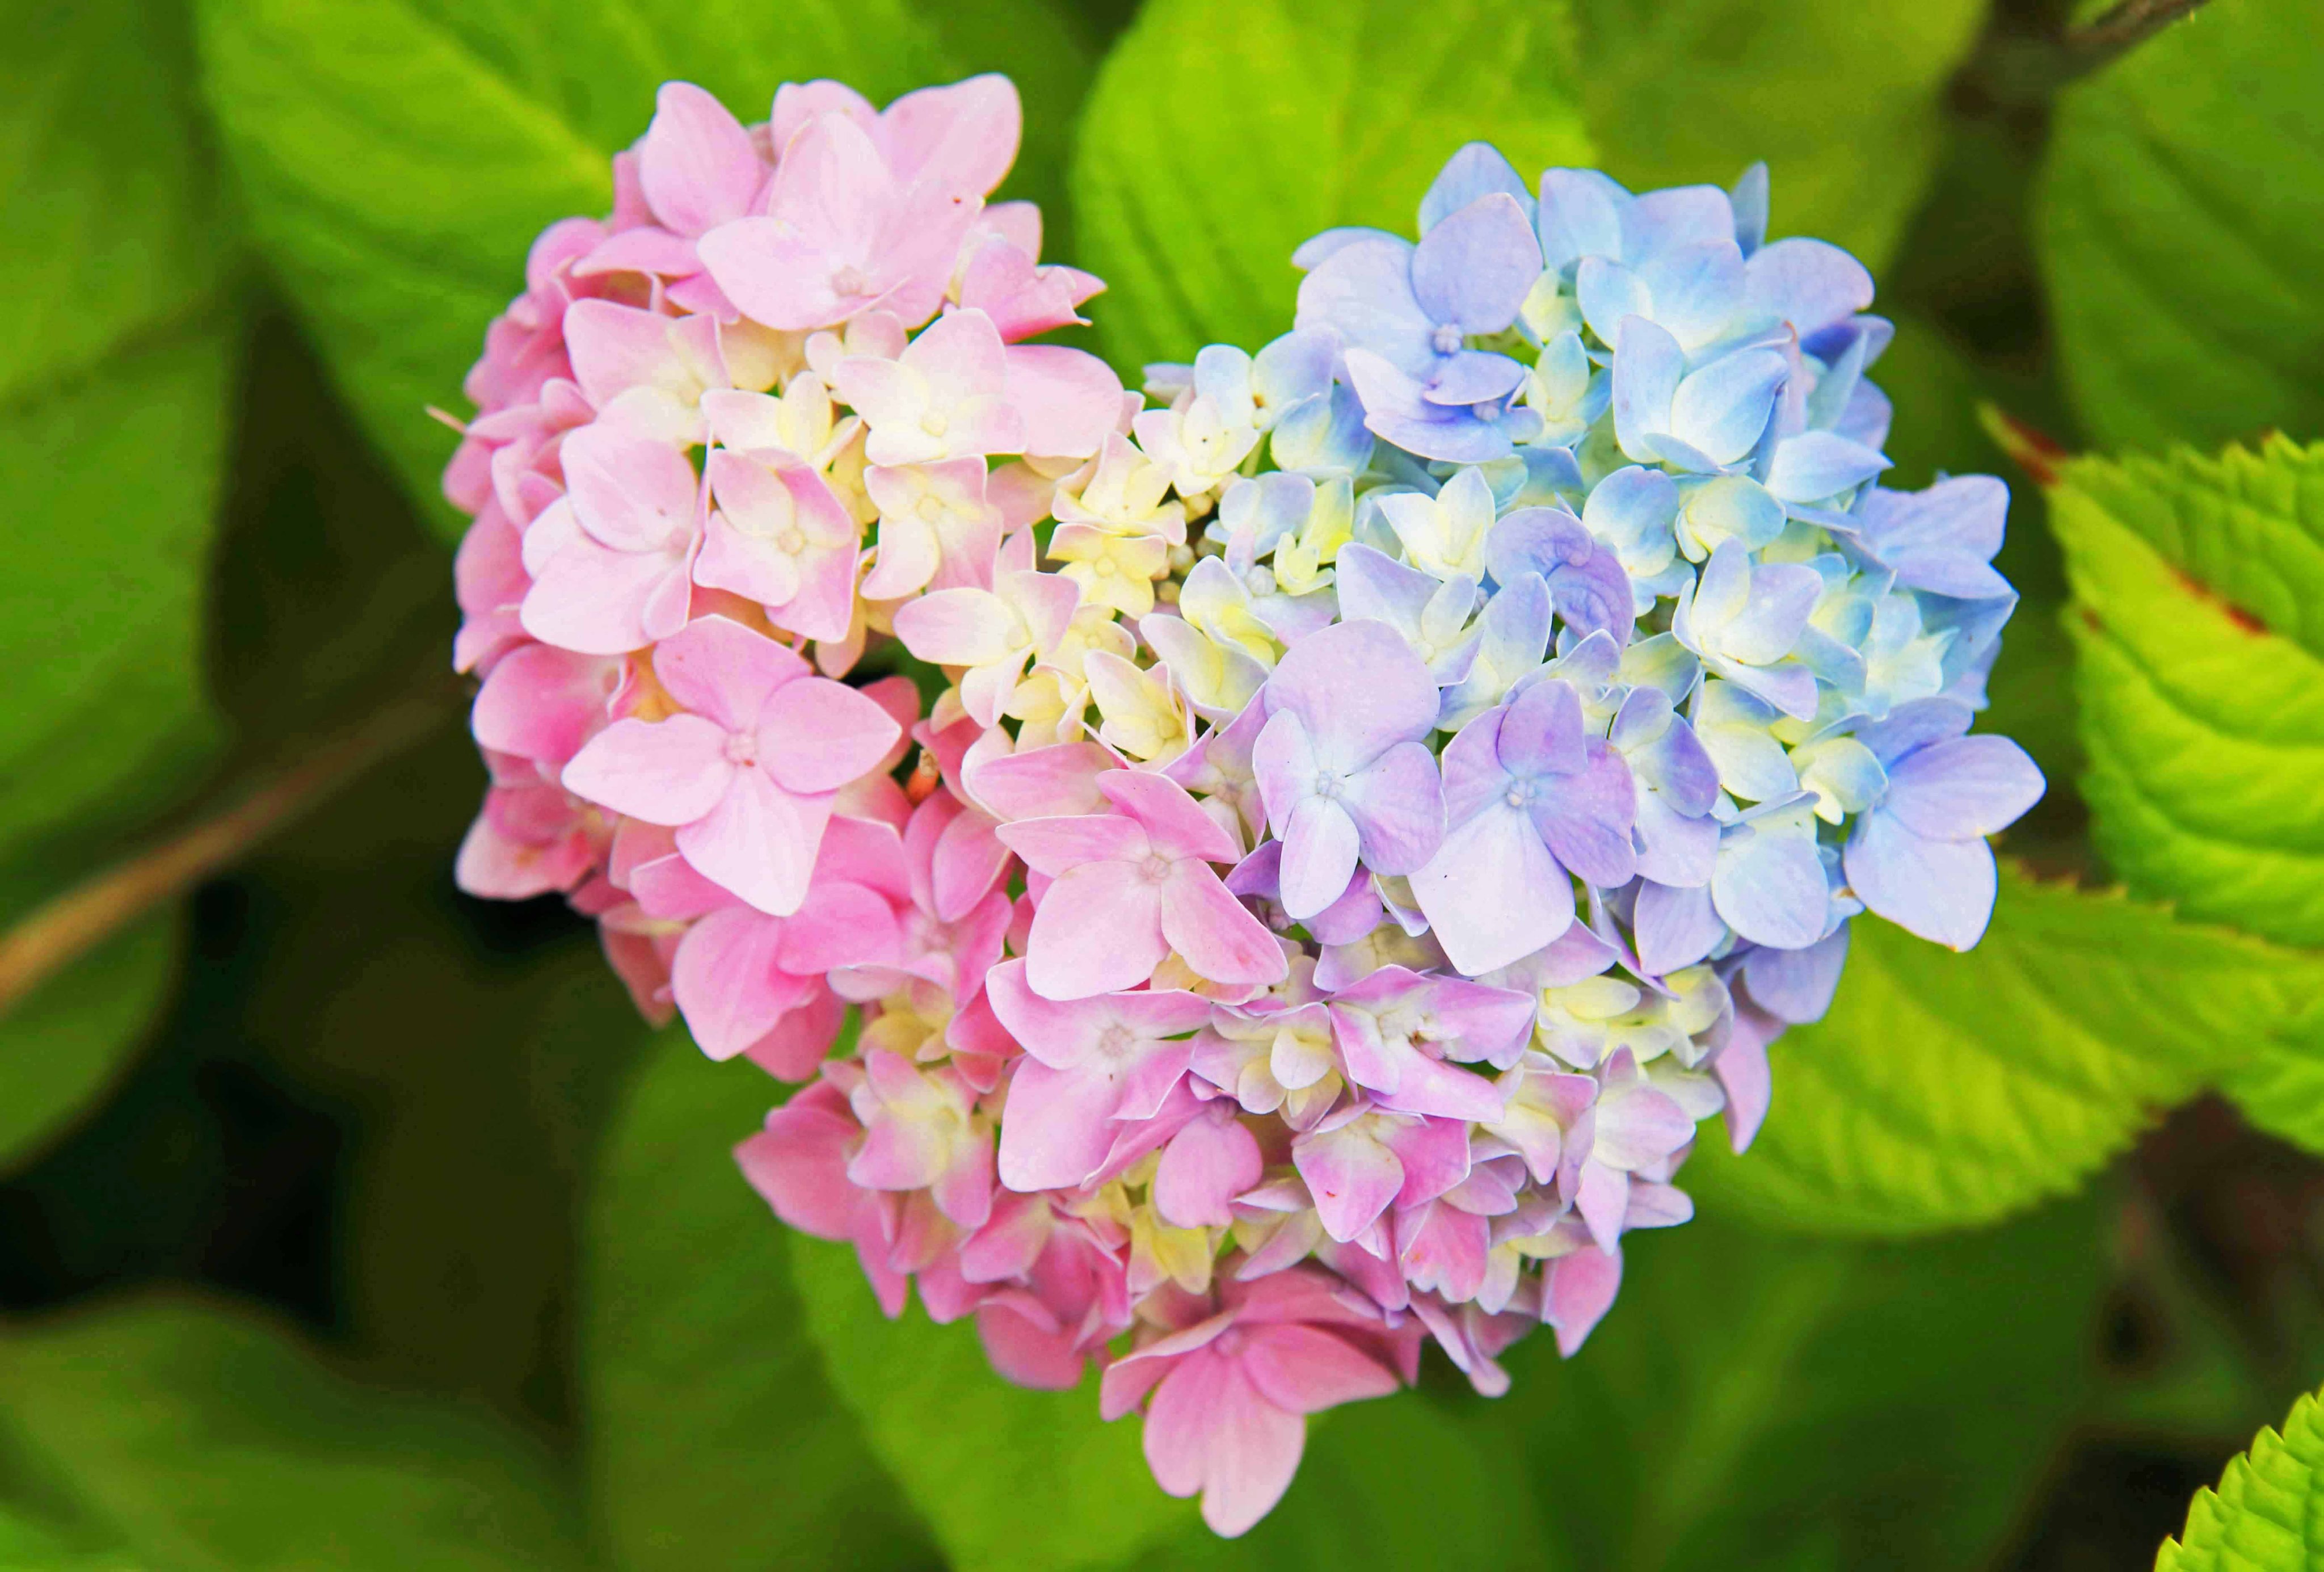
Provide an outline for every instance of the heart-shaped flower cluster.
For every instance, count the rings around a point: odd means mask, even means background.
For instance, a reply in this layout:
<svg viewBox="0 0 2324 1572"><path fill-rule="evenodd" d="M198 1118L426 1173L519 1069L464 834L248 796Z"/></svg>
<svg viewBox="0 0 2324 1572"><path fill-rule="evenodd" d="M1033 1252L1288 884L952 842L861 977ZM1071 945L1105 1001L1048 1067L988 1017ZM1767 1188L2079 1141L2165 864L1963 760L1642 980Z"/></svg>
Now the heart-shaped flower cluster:
<svg viewBox="0 0 2324 1572"><path fill-rule="evenodd" d="M788 1223L853 1245L883 1308L973 1321L1004 1376L1063 1388L1100 1366L1105 1415L1140 1410L1156 1478L1237 1534L1288 1486L1311 1411L1409 1382L1428 1339L1489 1394L1508 1384L1496 1355L1540 1324L1571 1354L1611 1304L1626 1233L1692 1215L1673 1177L1714 1113L1739 1151L1768 1106L1768 1041L1825 1010L1863 911L1959 948L1981 935L1996 892L1988 836L2025 811L2043 783L2015 744L1967 734L2015 596L1992 567L2007 498L1988 476L1882 490L1887 403L1864 375L1889 338L1861 265L1818 241L1765 242L1766 180L1632 195L1594 172L1550 170L1536 190L1481 143L1457 153L1421 204L1420 239L1337 229L1302 247L1297 327L1254 355L1222 345L1148 374L1154 408L1079 351L1019 341L1070 321L1096 281L1038 261L1038 218L984 200L1015 151L1014 92L982 78L872 109L832 83L783 88L768 126L743 128L698 89L673 84L639 148L616 159L614 217L552 227L468 385L479 407L447 487L477 519L460 557L461 666L483 675L474 723L494 781L460 862L466 887L502 897L567 892L649 1013L677 1008L705 1050L805 1085L737 1149L743 1172Z"/></svg>

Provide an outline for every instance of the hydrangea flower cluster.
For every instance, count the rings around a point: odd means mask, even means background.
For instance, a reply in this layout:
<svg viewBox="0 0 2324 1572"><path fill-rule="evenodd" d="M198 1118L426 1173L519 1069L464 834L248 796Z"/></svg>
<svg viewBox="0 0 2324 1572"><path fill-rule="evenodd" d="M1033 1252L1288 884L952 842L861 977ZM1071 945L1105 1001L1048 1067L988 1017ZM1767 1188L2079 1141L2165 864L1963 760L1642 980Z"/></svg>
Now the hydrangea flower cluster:
<svg viewBox="0 0 2324 1572"><path fill-rule="evenodd" d="M1028 1386L1073 1387L1094 1366L1107 1418L1140 1411L1154 1475L1228 1535L1258 1521L1290 1483L1310 1412L1409 1383L1430 1340L1488 1394L1508 1385L1497 1355L1537 1325L1571 1355L1612 1303L1627 1233L1692 1216L1674 1177L1713 1114L1741 1151L1768 1107L1767 1043L1825 1010L1863 911L1960 948L1977 942L1996 897L1991 835L2037 800L2043 778L2014 743L1968 734L2015 595L1993 569L2007 496L1990 476L1881 489L1888 404L1864 375L1889 338L1862 266L1820 241L1766 241L1766 178L1633 195L1598 173L1552 169L1535 189L1483 143L1456 153L1421 203L1418 238L1336 229L1303 246L1296 327L1254 354L1223 345L1148 374L1152 408L1087 355L1021 340L1071 321L1097 281L1038 261L1038 219L986 198L1014 155L1016 97L989 77L872 107L832 83L783 88L768 126L743 128L698 89L671 85L643 142L617 160L614 217L552 226L468 384L479 407L447 487L477 518L459 559L461 666L482 675L474 723L493 780L459 871L481 894L568 893L648 1011L678 1011L705 1050L803 1083L736 1151L745 1176L791 1225L853 1245L883 1309L973 1320L997 1370ZM903 655L928 680L859 680Z"/></svg>

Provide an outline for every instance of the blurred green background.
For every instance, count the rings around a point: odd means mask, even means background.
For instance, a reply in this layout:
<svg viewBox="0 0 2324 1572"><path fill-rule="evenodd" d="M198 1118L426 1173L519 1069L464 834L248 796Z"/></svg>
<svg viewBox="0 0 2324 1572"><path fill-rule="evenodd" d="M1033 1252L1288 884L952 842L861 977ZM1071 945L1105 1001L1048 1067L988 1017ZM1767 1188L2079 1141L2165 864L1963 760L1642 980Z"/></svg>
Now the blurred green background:
<svg viewBox="0 0 2324 1572"><path fill-rule="evenodd" d="M2195 877L2184 783L2142 795L2163 742L2111 671L2175 680L2128 632L2209 613L2202 533L2139 521L2216 476L2100 463L2065 471L2050 529L2048 444L2112 454L2324 431L2324 9L2312 0L2078 6L2050 0L0 0L0 250L16 310L0 342L0 1568L1314 1567L2089 1568L2144 1567L2230 1456L2324 1377L2323 880L2310 862L2259 883ZM991 1377L966 1328L881 1323L845 1251L783 1234L728 1161L778 1088L639 1023L581 923L554 901L498 907L455 892L450 857L484 784L448 661L455 517L435 489L462 375L544 222L607 206L606 156L641 132L660 80L694 79L755 120L778 81L835 75L878 97L991 68L1024 92L1027 148L1008 193L1044 203L1049 252L1110 279L1088 340L1123 368L1287 326L1296 241L1331 223L1406 225L1427 177L1462 141L1494 139L1523 167L1593 162L1636 187L1773 170L1775 232L1825 235L1873 264L1899 337L1874 375L1896 402L1892 485L1991 468L2017 492L2004 568L2026 594L1995 681L1995 715L2048 769L2052 792L2016 832L1995 933L1971 958L1864 935L1833 1019L1778 1046L1770 1129L1747 1161L1705 1150L1687 1170L1702 1218L1635 1244L1618 1308L1572 1363L1537 1337L1514 1354L1515 1392L1488 1403L1439 1364L1415 1392L1332 1415L1284 1506L1246 1541L1222 1546L1146 1478L1133 1427L1099 1425L1093 1394L1019 1393ZM2310 685L2255 762L2295 852L2324 854L2324 689ZM2276 448L2236 504L2297 526L2265 550L2324 551L2324 462ZM2305 555L2279 572L2255 670L2322 659ZM2178 566L2185 604L2111 603L2105 528L2133 530Z"/></svg>

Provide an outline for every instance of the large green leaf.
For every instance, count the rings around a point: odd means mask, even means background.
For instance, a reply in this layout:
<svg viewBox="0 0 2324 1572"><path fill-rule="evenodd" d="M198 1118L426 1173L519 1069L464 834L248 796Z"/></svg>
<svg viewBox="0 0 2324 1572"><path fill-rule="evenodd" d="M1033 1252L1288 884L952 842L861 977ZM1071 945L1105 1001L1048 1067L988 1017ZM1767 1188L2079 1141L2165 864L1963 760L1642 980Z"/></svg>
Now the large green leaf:
<svg viewBox="0 0 2324 1572"><path fill-rule="evenodd" d="M2177 448L2164 458L2080 458L2056 468L2050 498L2077 606L2069 624L2080 656L2076 678L2090 767L2084 782L2100 847L2135 892L2171 899L2186 916L2231 924L2288 943L2324 946L2324 450L2273 437L2256 453L2231 447L2216 459Z"/></svg>
<svg viewBox="0 0 2324 1572"><path fill-rule="evenodd" d="M2273 426L2307 436L2324 429L2324 382L2315 371L2324 355L2324 132L2313 112L2316 83L2324 78L2324 34L2310 0L2214 0L2194 20L2169 30L2061 98L2038 207L2038 232L2059 349L2070 389L2092 439L2108 448L2216 443Z"/></svg>
<svg viewBox="0 0 2324 1572"><path fill-rule="evenodd" d="M1941 91L1986 13L1981 0L1795 0L1775 6L1760 0L1581 0L1584 47L1583 103L1609 172L1637 189L1674 183L1730 182L1753 160L1771 166L1774 233L1813 235L1845 246L1877 268L1886 259L1921 194L1942 143Z"/></svg>
<svg viewBox="0 0 2324 1572"><path fill-rule="evenodd" d="M1043 0L980 0L965 8L932 0L709 0L688 4L523 0L207 0L198 7L208 92L244 187L254 228L370 432L416 495L432 499L453 439L423 413L429 404L453 406L488 321L522 287L525 250L543 226L567 214L604 214L610 202L609 155L643 134L659 82L677 77L702 82L746 119L764 119L774 87L785 80L834 76L879 98L989 68L1019 70L1028 128L1020 183L1028 195L1054 197L1065 131L1087 68L1078 32ZM439 525L456 526L447 507L430 502Z"/></svg>
<svg viewBox="0 0 2324 1572"><path fill-rule="evenodd" d="M642 1572L825 1565L872 1569L934 1564L937 1558L824 1373L791 1278L791 1260L805 1253L739 1174L730 1149L756 1127L779 1089L749 1064L710 1064L679 1028L656 1039L604 1150L588 1199L582 1359L593 1509L624 1566ZM957 1445L991 1447L961 1425ZM867 1294L853 1311L879 1319Z"/></svg>
<svg viewBox="0 0 2324 1572"><path fill-rule="evenodd" d="M1590 160L1577 107L1579 88L1564 0L1452 0L1423 7L1383 0L1149 0L1102 69L1079 131L1073 177L1083 262L1112 283L1095 311L1105 347L1119 365L1187 358L1208 341L1257 347L1291 325L1297 279L1288 259L1298 243L1329 226L1366 223L1409 233L1419 198L1447 157L1469 140L1492 140L1525 171Z"/></svg>
<svg viewBox="0 0 2324 1572"><path fill-rule="evenodd" d="M1498 1427L1523 1460L1546 1519L1577 1566L1637 1572L1743 1572L1756 1568L1968 1567L1984 1565L2084 1399L2092 1373L2089 1335L2106 1265L2095 1207L2075 1202L1988 1232L1894 1244L1801 1240L1706 1217L1668 1234L1629 1239L1621 1296L1588 1343L1569 1361L1541 1334L1509 1353L1512 1392L1464 1416L1474 1432Z"/></svg>
<svg viewBox="0 0 2324 1572"><path fill-rule="evenodd" d="M1154 1484L1141 1456L1137 1423L1100 1421L1094 1376L1072 1392L1034 1392L1008 1384L990 1368L972 1325L934 1326L915 1301L895 1323L884 1320L848 1246L794 1237L790 1250L795 1281L835 1389L862 1421L865 1435L936 1535L955 1572L1029 1571L1113 1566L1194 1524L1194 1505L1166 1497Z"/></svg>
<svg viewBox="0 0 2324 1572"><path fill-rule="evenodd" d="M2164 1543L2156 1559L2156 1572L2301 1572L2324 1563L2324 1406L2314 1394L2297 1401L2281 1431L2263 1428L2247 1452L2230 1461L2217 1490L2206 1489L2196 1494L2181 1535Z"/></svg>
<svg viewBox="0 0 2324 1572"><path fill-rule="evenodd" d="M11 322L0 347L0 401L39 391L95 364L124 340L204 310L225 262L207 141L195 119L190 42L182 7L167 0L93 0L72 5L8 0L0 8L10 46L0 58L0 264L11 286Z"/></svg>
<svg viewBox="0 0 2324 1572"><path fill-rule="evenodd" d="M0 347L0 494L7 497L9 571L0 578L0 661L10 672L8 702L0 707L0 926L11 923L117 846L121 834L174 795L208 757L217 730L203 693L199 626L229 401L233 315L218 291L227 256L205 143L192 113L190 46L180 8L163 0L93 0L88 5L0 5L11 44L0 70L0 249L12 282L12 326ZM55 976L0 1024L0 1166L11 1163L105 1087L171 978L174 922L163 918Z"/></svg>
<svg viewBox="0 0 2324 1572"><path fill-rule="evenodd" d="M1404 1393L1386 1400L1360 1402L1310 1419L1308 1440L1297 1475L1282 1503L1245 1537L1223 1541L1201 1526L1155 1549L1138 1565L1153 1572L1338 1572L1355 1566L1493 1567L1509 1572L1560 1572L1572 1564L1545 1527L1520 1455L1461 1404L1447 1404L1432 1393Z"/></svg>
<svg viewBox="0 0 2324 1572"><path fill-rule="evenodd" d="M552 1568L583 1564L567 1494L546 1459L523 1441L461 1410L364 1388L328 1370L287 1333L218 1307L169 1298L112 1306L0 1337L0 1381L8 1394L0 1422L14 1450L35 1456L51 1480L142 1558L181 1572L263 1572L269 1568Z"/></svg>
<svg viewBox="0 0 2324 1572"><path fill-rule="evenodd" d="M111 1081L122 1056L135 1046L173 979L179 943L179 916L174 911L145 920L117 935L22 1001L0 1026L0 1059L5 1059L5 1096L0 1097L0 1169L15 1167L70 1115L92 1104Z"/></svg>
<svg viewBox="0 0 2324 1572"><path fill-rule="evenodd" d="M1992 926L1978 948L1960 956L1868 917L1852 923L1849 961L1833 1008L1821 1023L1791 1029L1770 1050L1775 1102L1758 1142L1741 1160L1707 1141L1690 1166L1708 1206L1734 1207L1764 1223L1814 1231L1900 1234L1989 1221L2077 1187L2154 1117L2245 1057L2324 987L2324 963L2227 931L2184 923L2124 897L2034 883L2006 864Z"/></svg>

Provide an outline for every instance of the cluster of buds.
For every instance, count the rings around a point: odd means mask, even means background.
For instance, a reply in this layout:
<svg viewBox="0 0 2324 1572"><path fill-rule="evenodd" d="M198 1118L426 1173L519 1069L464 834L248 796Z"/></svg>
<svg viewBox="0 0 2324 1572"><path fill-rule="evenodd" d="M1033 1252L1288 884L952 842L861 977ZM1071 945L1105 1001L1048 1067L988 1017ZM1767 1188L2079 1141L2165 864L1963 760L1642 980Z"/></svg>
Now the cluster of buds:
<svg viewBox="0 0 2324 1572"><path fill-rule="evenodd" d="M1713 1114L1741 1151L1768 1106L1768 1041L1825 1010L1863 911L1958 948L1976 942L1995 898L1990 835L2038 798L2042 777L2015 744L1967 733L2015 596L1992 569L2007 498L1987 476L1904 495L1877 487L1888 405L1863 374L1888 338L1860 264L1818 241L1765 242L1766 179L1634 196L1594 172L1548 171L1536 191L1483 144L1456 153L1420 207L1421 239L1336 229L1302 247L1297 327L1255 354L1215 345L1131 393L1090 356L1020 340L1071 322L1097 281L1039 261L1037 216L985 200L1015 153L1016 96L990 77L871 106L828 82L783 88L769 125L745 128L700 90L672 84L639 147L616 158L614 217L551 227L467 388L479 408L446 483L476 520L459 559L460 664L482 675L474 723L493 781L459 870L478 894L567 893L649 1013L677 1010L706 1052L803 1083L736 1151L743 1172L787 1223L853 1245L883 1309L973 1321L996 1369L1025 1385L1070 1388L1096 1365L1107 1417L1141 1410L1155 1477L1230 1535L1264 1516L1293 1477L1310 1412L1408 1383L1429 1340L1488 1394L1506 1388L1500 1351L1544 1324L1570 1355L1612 1303L1627 1232L1691 1216L1674 1177Z"/></svg>

